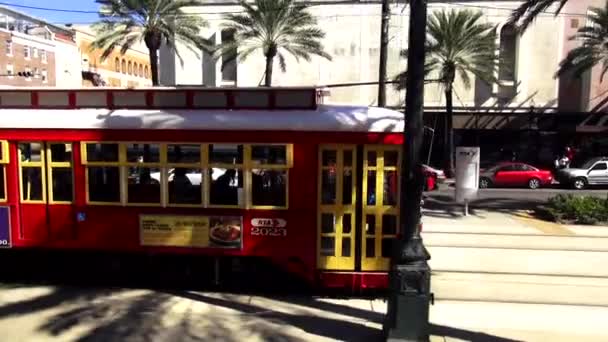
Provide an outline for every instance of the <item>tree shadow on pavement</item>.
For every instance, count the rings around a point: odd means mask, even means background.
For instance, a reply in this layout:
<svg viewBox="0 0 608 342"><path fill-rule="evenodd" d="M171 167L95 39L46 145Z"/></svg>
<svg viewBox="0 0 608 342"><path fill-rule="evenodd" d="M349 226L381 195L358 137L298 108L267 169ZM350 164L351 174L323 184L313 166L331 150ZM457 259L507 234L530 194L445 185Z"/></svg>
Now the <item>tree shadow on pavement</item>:
<svg viewBox="0 0 608 342"><path fill-rule="evenodd" d="M495 198L486 198L473 201L469 203L469 215L483 218L483 212L494 212L511 214L517 211L525 210L537 213L543 213L543 203L536 200L505 198L497 197ZM464 216L464 204L456 203L452 196L438 195L434 196L429 196L424 199L423 215L426 216L441 218L460 218Z"/></svg>
<svg viewBox="0 0 608 342"><path fill-rule="evenodd" d="M519 340L515 340L496 336L484 333L471 331L462 329L454 328L441 325L431 324L431 334L437 336L448 337L463 341L484 342L520 342Z"/></svg>

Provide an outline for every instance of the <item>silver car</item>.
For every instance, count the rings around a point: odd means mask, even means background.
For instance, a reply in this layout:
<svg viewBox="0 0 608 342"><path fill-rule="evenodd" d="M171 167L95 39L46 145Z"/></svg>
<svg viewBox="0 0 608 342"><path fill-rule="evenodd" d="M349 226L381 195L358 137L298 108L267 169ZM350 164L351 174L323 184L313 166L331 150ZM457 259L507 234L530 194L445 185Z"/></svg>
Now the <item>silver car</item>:
<svg viewBox="0 0 608 342"><path fill-rule="evenodd" d="M579 168L568 168L558 171L557 178L560 184L569 185L579 190L583 189L589 185L608 185L608 157L600 157L589 160Z"/></svg>

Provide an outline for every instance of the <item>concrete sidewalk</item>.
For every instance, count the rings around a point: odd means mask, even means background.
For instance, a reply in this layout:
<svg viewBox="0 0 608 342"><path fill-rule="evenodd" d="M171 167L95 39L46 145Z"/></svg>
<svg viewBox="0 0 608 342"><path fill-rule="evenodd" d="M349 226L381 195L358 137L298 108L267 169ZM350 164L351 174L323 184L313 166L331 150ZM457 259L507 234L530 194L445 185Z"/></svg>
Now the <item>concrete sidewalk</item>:
<svg viewBox="0 0 608 342"><path fill-rule="evenodd" d="M331 299L304 297L267 297L191 291L161 291L114 289L82 289L63 287L24 287L0 288L0 329L9 341L167 341L337 341L370 342L382 340L382 324L387 304L381 300L355 299ZM606 341L608 336L603 324L608 321L608 308L451 301L440 301L431 307L432 341Z"/></svg>

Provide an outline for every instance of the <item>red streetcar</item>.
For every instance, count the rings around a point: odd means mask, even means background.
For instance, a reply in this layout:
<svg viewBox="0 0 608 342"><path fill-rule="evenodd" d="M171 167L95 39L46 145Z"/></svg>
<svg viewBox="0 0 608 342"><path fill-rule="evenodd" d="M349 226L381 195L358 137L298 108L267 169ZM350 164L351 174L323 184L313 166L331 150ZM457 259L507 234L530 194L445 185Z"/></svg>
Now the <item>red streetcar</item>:
<svg viewBox="0 0 608 342"><path fill-rule="evenodd" d="M386 288L391 248L399 226L398 176L401 158L400 145L403 138L403 113L380 108L324 105L313 88L253 88L249 89L155 88L134 90L99 88L74 90L26 89L0 89L0 246L17 249L97 250L146 254L188 254L217 259L263 258L314 286L355 289Z"/></svg>

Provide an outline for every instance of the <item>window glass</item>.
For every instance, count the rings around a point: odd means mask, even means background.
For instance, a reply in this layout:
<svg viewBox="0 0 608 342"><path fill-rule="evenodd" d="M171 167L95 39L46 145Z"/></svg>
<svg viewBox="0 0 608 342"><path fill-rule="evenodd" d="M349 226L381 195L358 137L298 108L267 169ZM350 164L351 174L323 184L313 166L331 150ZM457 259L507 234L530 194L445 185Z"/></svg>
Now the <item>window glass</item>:
<svg viewBox="0 0 608 342"><path fill-rule="evenodd" d="M53 167L51 172L52 180L52 201L64 201L71 202L73 197L73 182L72 171L71 167Z"/></svg>
<svg viewBox="0 0 608 342"><path fill-rule="evenodd" d="M270 206L285 207L287 204L287 170L276 170L254 169L252 171L252 204L255 206Z"/></svg>
<svg viewBox="0 0 608 342"><path fill-rule="evenodd" d="M323 150L322 153L322 166L335 166L337 163L337 152L334 150Z"/></svg>
<svg viewBox="0 0 608 342"><path fill-rule="evenodd" d="M382 217L382 234L385 235L395 235L397 232L397 216L388 214L384 214Z"/></svg>
<svg viewBox="0 0 608 342"><path fill-rule="evenodd" d="M396 151L385 151L384 154L384 166L392 167L396 167L398 163L398 152Z"/></svg>
<svg viewBox="0 0 608 342"><path fill-rule="evenodd" d="M592 170L606 170L608 169L608 165L605 163L599 163L595 165Z"/></svg>
<svg viewBox="0 0 608 342"><path fill-rule="evenodd" d="M321 237L321 255L324 256L334 256L335 254L335 238L333 237Z"/></svg>
<svg viewBox="0 0 608 342"><path fill-rule="evenodd" d="M336 179L335 170L331 169L329 170L322 170L322 204L336 204Z"/></svg>
<svg viewBox="0 0 608 342"><path fill-rule="evenodd" d="M209 146L209 159L211 163L238 164L243 164L243 145L231 144L213 144Z"/></svg>
<svg viewBox="0 0 608 342"><path fill-rule="evenodd" d="M119 145L116 143L86 143L86 158L88 162L118 162L119 158Z"/></svg>
<svg viewBox="0 0 608 342"><path fill-rule="evenodd" d="M352 169L345 169L343 175L343 199L342 204L352 204L353 196L353 186L354 186L353 182L353 178Z"/></svg>
<svg viewBox="0 0 608 342"><path fill-rule="evenodd" d="M132 143L130 144L126 144L127 148L127 161L133 163L156 163L160 162L160 144L144 144Z"/></svg>
<svg viewBox="0 0 608 342"><path fill-rule="evenodd" d="M210 202L213 205L223 205L238 206L242 204L242 189L243 185L242 176L242 170L238 169L212 168L210 172L211 181Z"/></svg>
<svg viewBox="0 0 608 342"><path fill-rule="evenodd" d="M22 194L23 200L28 201L39 201L43 200L43 192L42 171L42 167L22 167Z"/></svg>
<svg viewBox="0 0 608 342"><path fill-rule="evenodd" d="M87 167L89 201L94 202L120 202L120 184L119 167L95 167Z"/></svg>
<svg viewBox="0 0 608 342"><path fill-rule="evenodd" d="M396 171L384 171L383 197L383 205L394 206L397 204L398 188L398 177Z"/></svg>
<svg viewBox="0 0 608 342"><path fill-rule="evenodd" d="M156 203L160 204L160 196L161 192L160 187L160 168L138 167L129 167L130 172L128 176L127 196L127 200L129 203L156 204Z"/></svg>
<svg viewBox="0 0 608 342"><path fill-rule="evenodd" d="M352 167L353 165L353 151L351 150L344 150L343 155L343 166L346 167Z"/></svg>
<svg viewBox="0 0 608 342"><path fill-rule="evenodd" d="M202 204L202 199L201 187L202 183L202 173L201 169L173 168L168 171L168 182L169 204Z"/></svg>
<svg viewBox="0 0 608 342"><path fill-rule="evenodd" d="M200 149L200 145L190 144L180 144L182 145L174 144L168 144L167 147L167 159L169 163L199 163L201 160Z"/></svg>
<svg viewBox="0 0 608 342"><path fill-rule="evenodd" d="M72 162L72 145L64 143L54 143L50 145L51 157L51 162Z"/></svg>
<svg viewBox="0 0 608 342"><path fill-rule="evenodd" d="M284 145L253 145L251 149L252 157L252 163L255 165L262 164L287 165L287 147Z"/></svg>
<svg viewBox="0 0 608 342"><path fill-rule="evenodd" d="M335 217L333 213L322 213L321 218L321 232L325 234L329 234L334 233L335 229Z"/></svg>
<svg viewBox="0 0 608 342"><path fill-rule="evenodd" d="M371 206L376 205L376 171L372 170L368 170L367 175L367 205Z"/></svg>
<svg viewBox="0 0 608 342"><path fill-rule="evenodd" d="M41 162L41 155L42 143L21 143L18 145L21 152L21 162Z"/></svg>
<svg viewBox="0 0 608 342"><path fill-rule="evenodd" d="M367 154L367 165L371 167L375 167L377 162L377 155L376 151L368 151Z"/></svg>
<svg viewBox="0 0 608 342"><path fill-rule="evenodd" d="M5 177L5 166L0 164L0 200L5 200L6 198L6 193L5 184L6 186Z"/></svg>

